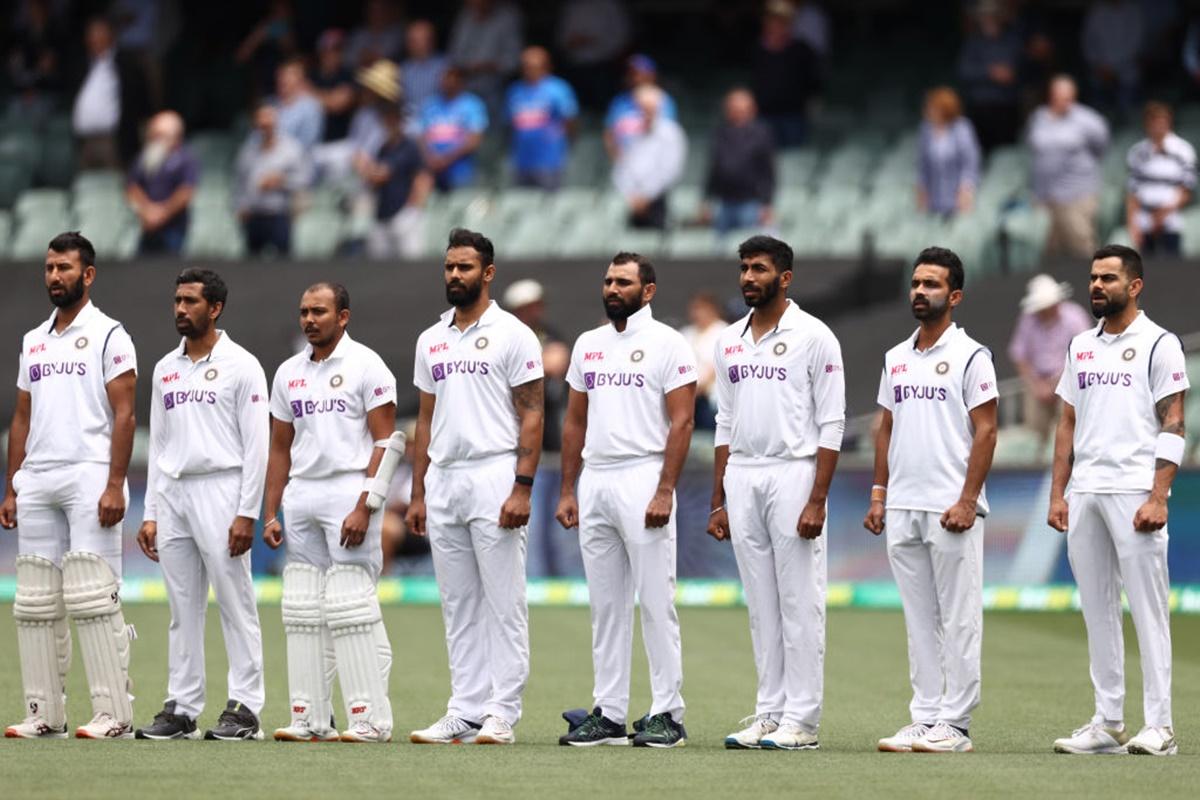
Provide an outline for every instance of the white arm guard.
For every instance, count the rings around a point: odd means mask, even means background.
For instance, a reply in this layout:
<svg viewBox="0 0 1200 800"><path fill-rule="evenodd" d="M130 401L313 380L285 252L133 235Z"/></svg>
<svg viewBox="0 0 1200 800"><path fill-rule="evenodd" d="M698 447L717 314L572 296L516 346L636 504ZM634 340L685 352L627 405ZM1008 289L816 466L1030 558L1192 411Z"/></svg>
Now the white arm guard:
<svg viewBox="0 0 1200 800"><path fill-rule="evenodd" d="M369 493L365 504L373 512L382 508L385 502L392 479L404 455L406 444L406 435L401 431L394 431L384 445L384 454L374 477L367 479L365 490Z"/></svg>

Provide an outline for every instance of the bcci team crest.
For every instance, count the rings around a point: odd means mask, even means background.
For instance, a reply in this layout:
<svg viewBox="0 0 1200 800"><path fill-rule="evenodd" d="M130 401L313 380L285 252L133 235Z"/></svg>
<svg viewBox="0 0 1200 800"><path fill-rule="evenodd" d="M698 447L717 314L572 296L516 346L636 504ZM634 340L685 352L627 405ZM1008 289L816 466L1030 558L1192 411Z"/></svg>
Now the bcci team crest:
<svg viewBox="0 0 1200 800"><path fill-rule="evenodd" d="M773 348L773 353L777 356L781 356L785 354L788 348L787 343L782 341L775 344Z"/></svg>
<svg viewBox="0 0 1200 800"><path fill-rule="evenodd" d="M342 385L344 381L343 376L339 374L335 374L330 381L330 386L333 388L338 388Z"/></svg>
<svg viewBox="0 0 1200 800"><path fill-rule="evenodd" d="M1122 355L1122 359L1126 361L1130 361L1134 359L1136 355L1136 350L1131 347L1123 351Z"/></svg>
<svg viewBox="0 0 1200 800"><path fill-rule="evenodd" d="M86 336L81 336L76 340L74 344L75 348L81 350L87 347L89 341Z"/></svg>
<svg viewBox="0 0 1200 800"><path fill-rule="evenodd" d="M940 375L944 375L949 371L950 367L949 362L943 361L937 364L935 368L936 373Z"/></svg>
<svg viewBox="0 0 1200 800"><path fill-rule="evenodd" d="M212 381L216 379L219 374L217 368L210 368L204 373L204 377L206 381Z"/></svg>
<svg viewBox="0 0 1200 800"><path fill-rule="evenodd" d="M477 350L482 350L488 348L489 341L486 336L481 336L475 340L474 345Z"/></svg>
<svg viewBox="0 0 1200 800"><path fill-rule="evenodd" d="M644 359L644 350L639 349L632 352L630 358L633 363L637 363Z"/></svg>

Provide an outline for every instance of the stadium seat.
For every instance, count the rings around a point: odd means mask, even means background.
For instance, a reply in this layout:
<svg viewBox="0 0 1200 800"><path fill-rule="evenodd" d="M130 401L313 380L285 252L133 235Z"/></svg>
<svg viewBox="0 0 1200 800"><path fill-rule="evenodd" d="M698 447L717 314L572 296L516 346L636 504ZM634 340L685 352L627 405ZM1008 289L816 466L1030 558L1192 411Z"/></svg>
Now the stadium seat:
<svg viewBox="0 0 1200 800"><path fill-rule="evenodd" d="M17 213L17 223L16 234L13 238L10 254L13 259L24 260L42 259L45 255L48 242L54 237L69 227L66 211L63 207L59 210L47 209L40 209L35 212Z"/></svg>
<svg viewBox="0 0 1200 800"><path fill-rule="evenodd" d="M239 258L246 254L243 233L235 218L230 214L211 212L193 213L184 245L184 256L191 258Z"/></svg>
<svg viewBox="0 0 1200 800"><path fill-rule="evenodd" d="M14 209L16 217L20 224L30 219L51 216L62 218L67 216L67 192L57 189L30 189L21 194L16 203Z"/></svg>
<svg viewBox="0 0 1200 800"><path fill-rule="evenodd" d="M294 219L292 227L292 256L303 259L328 258L334 254L341 239L344 221L342 215L337 212L324 209L312 209L299 215Z"/></svg>
<svg viewBox="0 0 1200 800"><path fill-rule="evenodd" d="M664 253L671 258L700 258L713 256L719 253L720 241L715 232L709 226L699 228L685 228L674 230L668 237L663 247Z"/></svg>
<svg viewBox="0 0 1200 800"><path fill-rule="evenodd" d="M13 225L13 220L11 212L0 209L0 259L7 257L10 244Z"/></svg>
<svg viewBox="0 0 1200 800"><path fill-rule="evenodd" d="M1032 271L1040 262L1049 232L1050 222L1048 212L1044 209L1036 206L1024 205L1006 213L1000 225L1007 234L1008 246L1008 263L1011 270L1018 272Z"/></svg>
<svg viewBox="0 0 1200 800"><path fill-rule="evenodd" d="M30 187L31 180L31 170L27 163L0 158L0 208L8 209L14 206L19 196Z"/></svg>

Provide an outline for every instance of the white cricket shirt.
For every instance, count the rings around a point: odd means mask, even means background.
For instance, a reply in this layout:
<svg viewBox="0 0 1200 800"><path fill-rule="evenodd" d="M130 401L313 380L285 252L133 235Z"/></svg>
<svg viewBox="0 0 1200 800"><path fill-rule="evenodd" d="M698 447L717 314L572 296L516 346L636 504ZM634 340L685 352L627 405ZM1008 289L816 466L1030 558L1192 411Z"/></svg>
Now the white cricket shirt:
<svg viewBox="0 0 1200 800"><path fill-rule="evenodd" d="M262 501L269 448L268 394L265 374L257 359L222 331L210 354L194 363L184 352L185 340L158 362L154 369L151 403L147 487L143 520L157 520L158 493L164 476L174 479L237 470L242 471L237 516L258 519Z"/></svg>
<svg viewBox="0 0 1200 800"><path fill-rule="evenodd" d="M274 376L270 405L271 415L278 420L292 424L295 434L291 450L290 478L323 478L346 472L365 472L375 446L366 421L367 413L383 404L396 402L395 378L381 357L369 348L351 339L348 333L344 333L329 357L321 361L313 361L311 344L284 362Z"/></svg>
<svg viewBox="0 0 1200 800"><path fill-rule="evenodd" d="M576 341L566 379L572 389L588 394L587 427L583 452L584 463L593 466L613 465L626 460L663 455L670 427L664 396L675 389L697 381L695 357L691 347L682 334L653 318L651 307L646 305L627 318L625 330L620 333L611 323L584 333Z"/></svg>
<svg viewBox="0 0 1200 800"><path fill-rule="evenodd" d="M840 346L831 330L825 324L790 301L776 328L754 343L750 324L752 313L723 330L714 352L718 405L715 445L729 445L729 464L754 464L773 459L796 459L814 456L818 448L820 425L845 419L844 371Z"/></svg>
<svg viewBox="0 0 1200 800"><path fill-rule="evenodd" d="M942 513L957 502L964 486L974 431L969 412L999 396L991 352L953 323L930 348L920 352L916 346L919 330L886 353L877 402L892 414L893 422L888 458L887 508ZM978 514L989 513L985 491L982 487L975 507Z"/></svg>
<svg viewBox="0 0 1200 800"><path fill-rule="evenodd" d="M60 333L53 331L57 310L43 324L24 334L20 356L17 388L31 394L31 418L23 468L43 469L56 465L84 462L109 463L111 459L111 441L113 414L106 391L107 383L129 371L136 371L136 352L131 339L120 323L103 313L89 301L65 330Z"/></svg>
<svg viewBox="0 0 1200 800"><path fill-rule="evenodd" d="M429 451L432 463L442 466L516 452L519 438L519 420L511 396L512 388L543 377L541 346L534 332L493 301L480 319L463 332L454 325L454 308L444 312L439 321L420 335L416 347L413 384L421 391L436 396Z"/></svg>
<svg viewBox="0 0 1200 800"><path fill-rule="evenodd" d="M1056 394L1075 408L1074 459L1069 490L1092 493L1131 493L1153 489L1156 441L1161 428L1154 406L1161 399L1189 388L1184 354L1178 337L1152 322L1142 311L1120 335L1103 334L1103 324L1075 336L1071 343Z"/></svg>

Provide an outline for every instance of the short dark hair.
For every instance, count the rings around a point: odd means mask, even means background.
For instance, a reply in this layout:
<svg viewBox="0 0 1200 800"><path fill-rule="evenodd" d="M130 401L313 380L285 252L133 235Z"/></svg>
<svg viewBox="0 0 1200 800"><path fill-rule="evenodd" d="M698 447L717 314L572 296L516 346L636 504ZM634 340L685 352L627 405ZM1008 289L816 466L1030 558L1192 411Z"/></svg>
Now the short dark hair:
<svg viewBox="0 0 1200 800"><path fill-rule="evenodd" d="M481 256L482 266L494 265L494 246L490 239L480 233L463 228L455 228L449 232L447 250L456 247L472 247Z"/></svg>
<svg viewBox="0 0 1200 800"><path fill-rule="evenodd" d="M644 286L650 284L656 284L656 274L654 266L646 257L634 252L621 251L614 255L611 261L612 264L617 265L632 263L637 265L639 278L640 283Z"/></svg>
<svg viewBox="0 0 1200 800"><path fill-rule="evenodd" d="M335 311L339 313L350 308L350 296L348 291L344 285L329 281L320 281L308 287L304 292L307 293L324 288L329 290L333 294L335 305Z"/></svg>
<svg viewBox="0 0 1200 800"><path fill-rule="evenodd" d="M794 256L792 248L786 243L773 237L765 235L757 235L751 237L740 244L738 250L738 255L741 260L754 255L766 255L779 272L792 270Z"/></svg>
<svg viewBox="0 0 1200 800"><path fill-rule="evenodd" d="M1120 260L1125 271L1130 278L1143 278L1144 272L1142 258L1136 250L1128 246L1117 244L1107 244L1096 250L1092 257L1093 261L1116 257Z"/></svg>
<svg viewBox="0 0 1200 800"><path fill-rule="evenodd" d="M57 253L68 253L73 251L78 252L83 266L95 266L95 249L91 242L78 231L69 231L58 234L49 242L48 249Z"/></svg>
<svg viewBox="0 0 1200 800"><path fill-rule="evenodd" d="M211 270L195 268L189 268L182 271L176 279L175 286L190 283L197 283L202 284L202 296L211 305L220 302L223 308L226 304L228 291L225 283L219 275Z"/></svg>
<svg viewBox="0 0 1200 800"><path fill-rule="evenodd" d="M912 265L913 270L922 265L931 265L946 268L949 272L949 284L951 291L963 289L965 276L963 264L959 256L950 249L935 246L926 248L918 254Z"/></svg>

